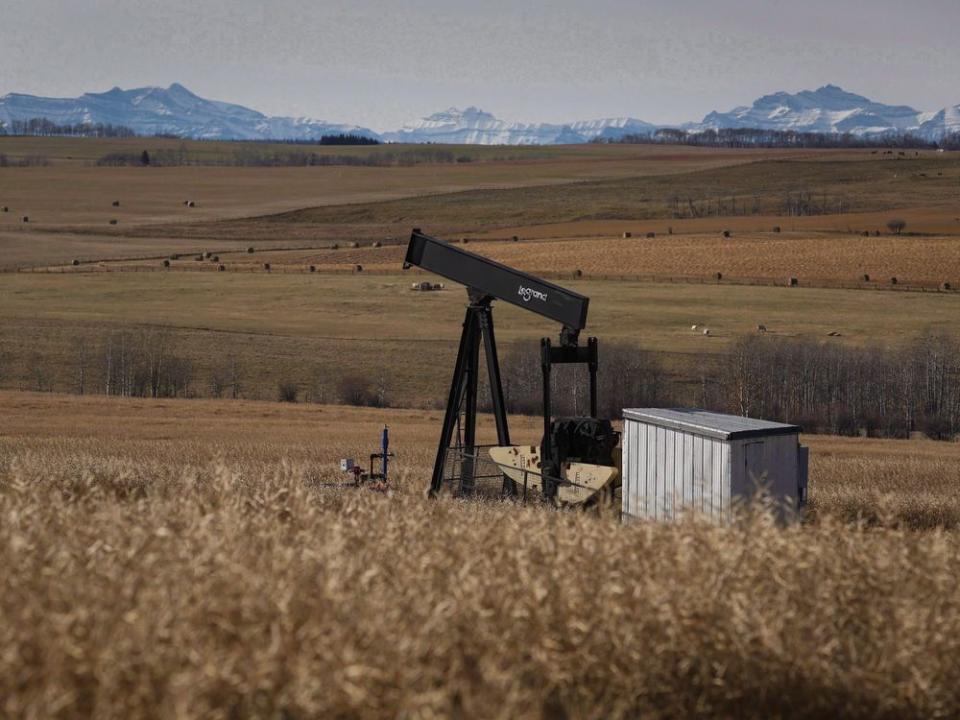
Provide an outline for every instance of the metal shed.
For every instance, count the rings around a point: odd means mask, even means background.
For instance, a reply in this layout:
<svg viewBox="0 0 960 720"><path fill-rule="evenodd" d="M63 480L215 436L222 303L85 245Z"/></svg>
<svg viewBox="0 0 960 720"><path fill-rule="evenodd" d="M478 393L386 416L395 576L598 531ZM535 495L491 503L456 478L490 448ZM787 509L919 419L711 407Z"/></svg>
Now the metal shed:
<svg viewBox="0 0 960 720"><path fill-rule="evenodd" d="M692 409L623 409L624 425L622 447L623 475L622 518L674 519L687 509L720 520L729 520L733 506L748 499L762 486L783 510L783 517L795 517L806 500L808 449L799 445L799 426Z"/></svg>

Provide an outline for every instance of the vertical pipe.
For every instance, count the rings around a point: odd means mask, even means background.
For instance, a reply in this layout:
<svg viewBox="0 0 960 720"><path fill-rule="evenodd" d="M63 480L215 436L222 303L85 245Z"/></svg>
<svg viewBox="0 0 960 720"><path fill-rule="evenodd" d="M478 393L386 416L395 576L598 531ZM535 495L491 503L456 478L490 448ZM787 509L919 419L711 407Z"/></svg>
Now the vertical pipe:
<svg viewBox="0 0 960 720"><path fill-rule="evenodd" d="M388 449L389 445L388 426L384 425L382 432L381 443L381 472L384 483L386 483L388 479Z"/></svg>

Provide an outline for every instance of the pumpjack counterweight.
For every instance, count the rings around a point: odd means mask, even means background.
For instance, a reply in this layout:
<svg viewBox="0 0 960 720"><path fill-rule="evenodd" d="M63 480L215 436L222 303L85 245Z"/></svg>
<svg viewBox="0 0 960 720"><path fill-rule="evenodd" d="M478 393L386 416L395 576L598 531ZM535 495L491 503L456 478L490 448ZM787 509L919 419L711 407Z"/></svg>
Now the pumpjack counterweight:
<svg viewBox="0 0 960 720"><path fill-rule="evenodd" d="M598 465L581 462L569 452L573 442L568 428L571 420L577 422L577 449L602 441L609 455L609 439L616 436L608 421L596 420L598 348L596 338L590 338L587 347L577 347L579 333L586 325L589 299L583 295L450 244L413 229L403 267L416 266L466 286L469 301L466 311L430 488L430 495L437 496L443 485L451 446L456 432L460 462L458 494L472 495L476 478L475 465L480 459L476 437L480 349L483 345L498 443L488 454L501 469L504 494L516 494L522 485L525 494L529 480L549 500L556 502L564 473L574 473L586 483L578 491L561 493L561 498L583 503L620 476L614 462ZM559 347L552 347L548 338L541 341L541 360L544 382L544 436L540 448L515 448L511 445L495 337L491 304L496 300L502 300L562 324ZM591 418L566 419L561 434L551 414L551 365L558 363L584 363L589 365ZM464 422L460 426L461 408Z"/></svg>

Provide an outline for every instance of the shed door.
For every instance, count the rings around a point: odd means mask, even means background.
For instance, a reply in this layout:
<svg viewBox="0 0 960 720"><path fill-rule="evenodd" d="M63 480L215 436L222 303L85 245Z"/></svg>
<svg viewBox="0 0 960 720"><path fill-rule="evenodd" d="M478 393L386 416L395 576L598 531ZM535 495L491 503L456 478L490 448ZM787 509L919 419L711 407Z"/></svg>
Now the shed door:
<svg viewBox="0 0 960 720"><path fill-rule="evenodd" d="M761 485L765 485L769 479L763 476L765 471L764 454L764 441L757 441L745 443L744 461L745 465L744 480L747 493L751 494L757 491Z"/></svg>

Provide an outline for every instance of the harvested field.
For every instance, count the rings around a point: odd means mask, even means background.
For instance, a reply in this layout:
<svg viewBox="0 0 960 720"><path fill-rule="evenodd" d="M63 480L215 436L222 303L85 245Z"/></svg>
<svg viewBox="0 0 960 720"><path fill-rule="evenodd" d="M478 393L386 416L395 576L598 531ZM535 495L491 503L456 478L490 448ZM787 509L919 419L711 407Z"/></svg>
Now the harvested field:
<svg viewBox="0 0 960 720"><path fill-rule="evenodd" d="M934 288L945 280L960 284L960 235L935 236L889 235L865 237L849 233L761 232L738 234L726 239L719 233L698 235L662 234L655 237L601 238L576 237L514 243L507 241L471 242L467 249L511 266L535 273L572 276L577 269L587 276L629 276L713 279L719 271L728 282L759 280L784 283L789 276L797 277L807 286L836 283L888 286L895 277L899 286L919 285ZM303 250L264 250L251 256L242 251L220 253L231 270L253 270L267 260L276 268L302 269L311 264L322 270L346 270L360 263L366 270L394 272L401 266L406 250L399 237L392 246L349 248L345 243L336 250L320 248ZM155 267L157 263L132 261L105 266L108 271ZM190 256L171 266L175 269L195 269Z"/></svg>

